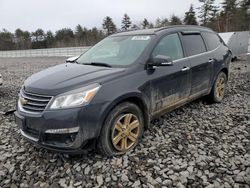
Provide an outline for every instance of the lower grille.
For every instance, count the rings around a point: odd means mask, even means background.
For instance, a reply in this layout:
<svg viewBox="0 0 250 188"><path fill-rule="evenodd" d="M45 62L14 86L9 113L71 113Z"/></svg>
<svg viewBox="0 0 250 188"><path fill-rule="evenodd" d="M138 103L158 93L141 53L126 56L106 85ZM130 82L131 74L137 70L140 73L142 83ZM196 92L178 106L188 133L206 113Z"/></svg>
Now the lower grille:
<svg viewBox="0 0 250 188"><path fill-rule="evenodd" d="M22 107L25 111L36 113L40 113L44 111L50 101L52 97L51 96L47 96L43 95L35 94L27 92L26 91L22 89L20 95L20 103Z"/></svg>
<svg viewBox="0 0 250 188"><path fill-rule="evenodd" d="M38 138L39 136L39 132L38 131L33 129L27 128L25 131L30 135L35 138Z"/></svg>

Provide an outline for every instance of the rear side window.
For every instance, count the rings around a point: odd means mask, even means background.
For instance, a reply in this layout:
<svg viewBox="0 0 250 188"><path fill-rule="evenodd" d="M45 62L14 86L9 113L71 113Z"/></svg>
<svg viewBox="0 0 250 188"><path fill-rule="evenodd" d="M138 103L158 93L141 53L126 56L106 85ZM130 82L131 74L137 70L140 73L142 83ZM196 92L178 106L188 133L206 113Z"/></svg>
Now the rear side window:
<svg viewBox="0 0 250 188"><path fill-rule="evenodd" d="M210 50L213 50L217 48L221 43L221 41L219 37L218 38L217 34L208 32L204 32L203 34L202 32L202 35L206 42L208 46L209 51Z"/></svg>
<svg viewBox="0 0 250 188"><path fill-rule="evenodd" d="M203 40L200 34L190 34L186 35L183 35L183 42L188 56L190 56L203 53L206 52L206 48Z"/></svg>
<svg viewBox="0 0 250 188"><path fill-rule="evenodd" d="M175 34L172 34L168 35L161 39L161 40L157 45L152 54L153 58L154 57L158 55L161 55L168 56L172 58L172 60L176 60L184 57L182 47L179 36L176 32Z"/></svg>

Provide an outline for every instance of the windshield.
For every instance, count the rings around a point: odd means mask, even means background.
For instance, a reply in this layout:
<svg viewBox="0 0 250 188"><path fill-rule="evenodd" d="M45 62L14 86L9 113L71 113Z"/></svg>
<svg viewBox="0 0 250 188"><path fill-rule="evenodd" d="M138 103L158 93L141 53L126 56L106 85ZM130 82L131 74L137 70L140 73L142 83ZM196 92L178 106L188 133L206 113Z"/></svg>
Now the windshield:
<svg viewBox="0 0 250 188"><path fill-rule="evenodd" d="M125 66L129 65L133 63L137 60L149 43L151 39L151 36L139 35L141 36L119 36L109 37L103 40L89 50L83 54L77 59L77 63L84 64L92 64L97 65L101 63L102 64L106 64L112 66Z"/></svg>

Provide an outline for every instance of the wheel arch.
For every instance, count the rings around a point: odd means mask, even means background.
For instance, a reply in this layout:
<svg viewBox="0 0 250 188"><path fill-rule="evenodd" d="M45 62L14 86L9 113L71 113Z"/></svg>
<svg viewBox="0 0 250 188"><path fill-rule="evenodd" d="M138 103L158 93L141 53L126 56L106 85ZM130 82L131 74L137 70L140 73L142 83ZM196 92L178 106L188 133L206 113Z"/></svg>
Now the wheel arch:
<svg viewBox="0 0 250 188"><path fill-rule="evenodd" d="M150 124L149 106L148 105L146 101L141 93L128 93L128 94L121 96L117 98L113 101L112 102L106 109L104 114L102 120L101 119L102 124L100 127L98 134L98 138L100 134L100 133L108 115L116 106L124 102L130 102L135 104L139 107L142 112L144 119L144 128L147 129L149 128Z"/></svg>
<svg viewBox="0 0 250 188"><path fill-rule="evenodd" d="M226 74L227 78L228 81L229 77L229 71L227 67L221 67L223 68L219 69L218 73L217 70L213 78L211 83L211 87L209 91L209 93L210 93L215 82L218 76L221 72L224 72Z"/></svg>
<svg viewBox="0 0 250 188"><path fill-rule="evenodd" d="M224 72L226 74L227 78L229 77L229 73L228 68L225 67L221 69L218 74L221 72Z"/></svg>

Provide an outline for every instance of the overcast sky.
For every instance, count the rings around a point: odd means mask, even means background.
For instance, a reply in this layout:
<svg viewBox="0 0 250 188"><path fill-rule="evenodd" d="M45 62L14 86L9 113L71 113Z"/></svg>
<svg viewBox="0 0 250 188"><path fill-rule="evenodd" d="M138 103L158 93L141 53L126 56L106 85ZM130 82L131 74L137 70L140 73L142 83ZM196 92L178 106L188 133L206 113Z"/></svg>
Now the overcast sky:
<svg viewBox="0 0 250 188"><path fill-rule="evenodd" d="M183 18L184 14L189 8L191 3L196 7L201 5L198 0L0 0L0 30L4 28L12 32L17 28L20 28L24 30L33 31L39 28L55 31L62 28L68 27L74 29L77 24L90 28L94 27L101 28L103 19L106 16L111 16L118 27L120 27L122 18L125 12L130 16L133 22L137 23L146 18L150 21L154 22L157 17L163 18L164 17L169 17L174 14ZM221 0L217 0L218 4Z"/></svg>

